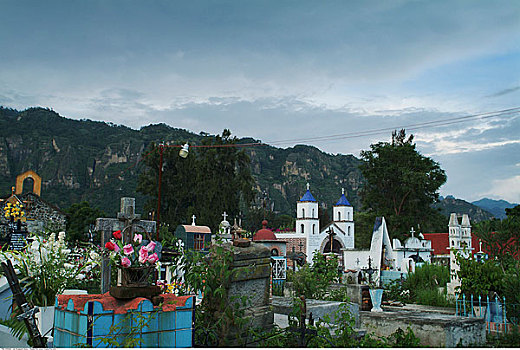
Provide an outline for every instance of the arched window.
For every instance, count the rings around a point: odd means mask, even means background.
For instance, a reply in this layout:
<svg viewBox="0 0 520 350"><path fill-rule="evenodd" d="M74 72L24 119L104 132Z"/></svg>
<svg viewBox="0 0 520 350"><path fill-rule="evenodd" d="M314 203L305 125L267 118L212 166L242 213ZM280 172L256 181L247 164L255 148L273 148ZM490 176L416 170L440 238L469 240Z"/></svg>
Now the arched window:
<svg viewBox="0 0 520 350"><path fill-rule="evenodd" d="M451 246L455 246L454 241L452 239Z"/></svg>
<svg viewBox="0 0 520 350"><path fill-rule="evenodd" d="M274 247L271 251L271 256L278 256L279 254L278 250L275 248Z"/></svg>
<svg viewBox="0 0 520 350"><path fill-rule="evenodd" d="M350 225L347 230L348 230L348 236L350 236L350 234L351 230Z"/></svg>
<svg viewBox="0 0 520 350"><path fill-rule="evenodd" d="M313 234L315 234L315 232L316 224L313 224L312 231Z"/></svg>
<svg viewBox="0 0 520 350"><path fill-rule="evenodd" d="M305 218L305 210L306 209L302 208L302 218Z"/></svg>
<svg viewBox="0 0 520 350"><path fill-rule="evenodd" d="M341 212L338 211L338 221L341 221Z"/></svg>
<svg viewBox="0 0 520 350"><path fill-rule="evenodd" d="M304 224L301 224L301 233L304 233Z"/></svg>
<svg viewBox="0 0 520 350"><path fill-rule="evenodd" d="M312 212L312 218L315 218L315 210L313 207Z"/></svg>

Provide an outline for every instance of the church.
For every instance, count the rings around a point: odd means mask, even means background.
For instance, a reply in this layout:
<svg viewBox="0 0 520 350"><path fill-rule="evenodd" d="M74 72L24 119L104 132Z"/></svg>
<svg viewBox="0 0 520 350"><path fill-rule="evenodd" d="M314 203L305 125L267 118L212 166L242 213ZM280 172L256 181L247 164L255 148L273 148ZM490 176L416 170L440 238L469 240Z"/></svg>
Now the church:
<svg viewBox="0 0 520 350"><path fill-rule="evenodd" d="M318 202L312 194L310 190L310 185L307 183L307 190L297 203L297 210L295 231L291 232L275 233L276 239L285 242L287 254L293 252L306 254L306 262L312 263L314 252L325 253L333 253L339 258L340 266L343 266L343 256L342 251L354 248L354 231L353 208L346 197L344 188L338 201L333 207L333 220L320 230L318 211ZM292 261L287 263L291 265Z"/></svg>

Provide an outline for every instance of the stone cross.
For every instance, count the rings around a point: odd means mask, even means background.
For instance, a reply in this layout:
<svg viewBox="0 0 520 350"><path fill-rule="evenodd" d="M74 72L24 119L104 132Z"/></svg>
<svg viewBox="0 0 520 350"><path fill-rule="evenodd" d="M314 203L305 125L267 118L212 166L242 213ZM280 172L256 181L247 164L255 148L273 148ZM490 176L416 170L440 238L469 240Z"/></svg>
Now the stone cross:
<svg viewBox="0 0 520 350"><path fill-rule="evenodd" d="M224 219L225 222L228 215L224 210L224 213L222 215Z"/></svg>
<svg viewBox="0 0 520 350"><path fill-rule="evenodd" d="M117 218L97 218L96 223L95 230L101 232L101 238L102 248L112 237L112 232L119 230L124 231L123 242L129 243L133 237L134 232L146 232L151 236L146 239L154 239L153 235L156 231L156 221L140 220L140 215L135 213L135 198L126 197L122 197L120 211L117 215ZM105 293L109 290L110 284L111 267L108 257L103 257L102 263L101 290L101 294ZM128 226L130 228L125 230Z"/></svg>
<svg viewBox="0 0 520 350"><path fill-rule="evenodd" d="M414 235L415 231L413 227L412 227L410 231L412 237L414 237Z"/></svg>
<svg viewBox="0 0 520 350"><path fill-rule="evenodd" d="M195 226L196 226L196 225L195 221L196 217L195 215L192 215L192 224L190 225Z"/></svg>

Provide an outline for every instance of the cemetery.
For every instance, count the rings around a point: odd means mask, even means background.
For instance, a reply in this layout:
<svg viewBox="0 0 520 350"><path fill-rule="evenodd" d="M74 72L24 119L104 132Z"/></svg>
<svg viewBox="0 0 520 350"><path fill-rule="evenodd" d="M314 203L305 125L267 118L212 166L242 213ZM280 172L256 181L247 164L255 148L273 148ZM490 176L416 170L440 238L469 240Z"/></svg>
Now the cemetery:
<svg viewBox="0 0 520 350"><path fill-rule="evenodd" d="M333 221L320 232L316 230L317 204L307 185L307 191L297 205L296 231L275 233L268 229L266 219L254 234L247 233L236 221L231 226L224 211L218 232L214 232L207 226L198 226L194 214L191 224L179 225L171 231L166 227L159 228L156 221L143 219L136 212L135 198L120 198L120 210L115 218L96 218L95 231L101 239L101 247L91 245L71 247L65 241L65 232L36 235L28 230L23 201L15 200L14 193L3 205L4 218L8 221L8 239L2 252L3 277L0 281L0 316L7 345L22 347L242 347L346 347L421 346L438 347L481 346L489 343L487 338L518 331L518 305L510 304L503 298L460 294L466 263L483 251L472 254L471 227L467 214L460 223L456 213L452 214L448 225L450 244L450 268L431 263L433 252L431 243L411 228L409 237L403 244L397 239L391 240L384 217L376 218L369 250L356 250L354 246L354 224L352 209L343 190L340 199L333 208ZM426 289L436 297L429 300L420 297Z"/></svg>

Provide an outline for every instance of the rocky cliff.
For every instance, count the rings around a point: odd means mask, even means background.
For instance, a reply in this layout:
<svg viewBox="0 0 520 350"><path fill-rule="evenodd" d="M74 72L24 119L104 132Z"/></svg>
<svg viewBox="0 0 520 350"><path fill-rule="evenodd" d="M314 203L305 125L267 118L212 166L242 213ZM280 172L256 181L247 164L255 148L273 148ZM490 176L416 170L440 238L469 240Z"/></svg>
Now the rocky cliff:
<svg viewBox="0 0 520 350"><path fill-rule="evenodd" d="M35 170L42 178L42 198L63 208L84 200L114 216L118 208L119 197L130 196L137 198L138 209L144 202L144 197L135 191L138 175L142 169L141 157L151 142L165 141L199 143L203 136L162 124L152 125L136 130L120 125L88 120L74 120L62 117L50 109L32 108L22 111L0 108L0 196L8 195L17 175L28 170ZM251 169L260 198L266 194L273 209L281 213L294 214L295 203L303 193L307 182L311 184L313 194L324 206L331 207L340 196L342 186L346 189L350 202L358 209L360 205L358 193L363 180L358 167L360 160L351 155L333 155L327 154L314 147L299 145L291 148L283 149L270 146L251 147L245 149L251 158ZM255 142L259 141L246 138L239 142Z"/></svg>

